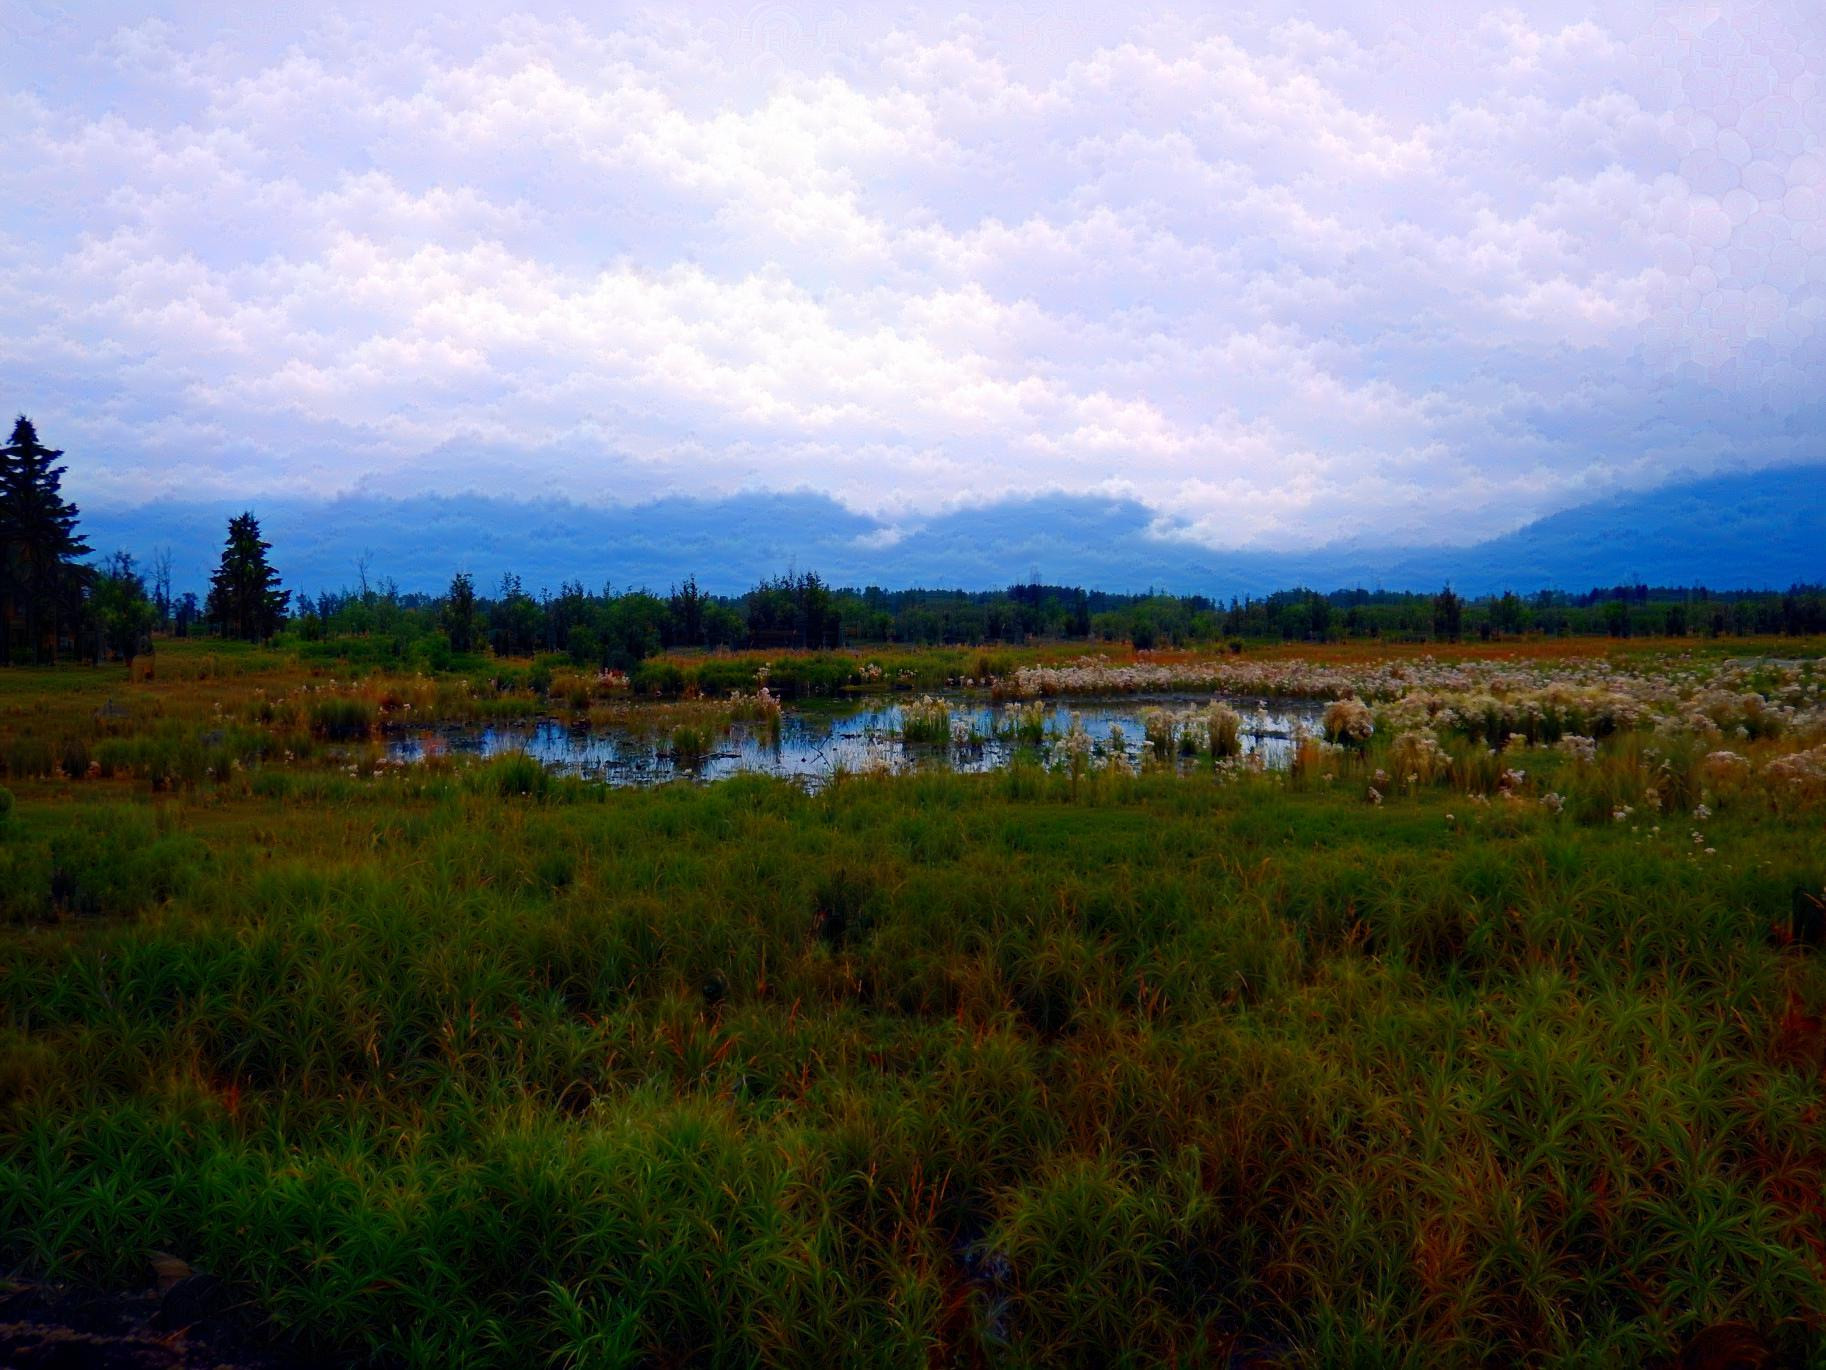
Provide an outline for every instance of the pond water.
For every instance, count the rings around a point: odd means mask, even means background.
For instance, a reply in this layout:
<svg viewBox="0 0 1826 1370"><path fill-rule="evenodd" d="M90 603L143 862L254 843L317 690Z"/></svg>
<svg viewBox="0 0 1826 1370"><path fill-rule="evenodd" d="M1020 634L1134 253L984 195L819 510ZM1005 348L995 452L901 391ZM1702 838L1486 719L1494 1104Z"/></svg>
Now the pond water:
<svg viewBox="0 0 1826 1370"><path fill-rule="evenodd" d="M713 781L740 773L761 773L818 784L840 767L853 773L873 768L903 771L932 766L979 773L1007 766L1019 749L1010 739L993 736L1004 717L1002 707L981 696L946 695L954 726L981 734L982 742L943 744L909 744L900 738L904 697L860 702L813 702L784 710L776 738L764 724L738 722L716 737L711 752L694 762L675 758L668 734L638 727L574 727L551 719L528 724L446 728L394 734L388 743L391 759L409 763L443 752L489 757L521 750L554 770L622 785L659 784L679 777ZM1151 709L1202 709L1212 703L1210 695L1127 695L1115 698L1044 699L1046 740L1037 751L1049 760L1076 713L1100 757L1109 747L1113 729L1121 728L1128 757L1139 762L1145 746L1143 715ZM1243 717L1242 747L1271 767L1287 763L1296 726L1315 732L1324 703L1305 700L1234 698L1225 700Z"/></svg>

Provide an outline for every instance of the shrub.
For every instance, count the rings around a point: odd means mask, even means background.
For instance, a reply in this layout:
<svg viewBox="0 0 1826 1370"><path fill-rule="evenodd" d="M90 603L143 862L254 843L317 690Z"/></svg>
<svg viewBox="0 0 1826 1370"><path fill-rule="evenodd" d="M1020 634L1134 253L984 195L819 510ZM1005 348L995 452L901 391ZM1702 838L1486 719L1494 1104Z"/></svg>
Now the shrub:
<svg viewBox="0 0 1826 1370"><path fill-rule="evenodd" d="M89 749L84 739L66 736L58 746L58 766L67 779L82 779L88 774L91 762Z"/></svg>
<svg viewBox="0 0 1826 1370"><path fill-rule="evenodd" d="M10 818L15 802L12 793L4 787L0 785L0 826L4 826Z"/></svg>
<svg viewBox="0 0 1826 1370"><path fill-rule="evenodd" d="M560 667L567 667L572 664L570 656L561 654L540 654L533 662L528 674L528 683L534 692L543 695L549 694L552 689L555 671Z"/></svg>

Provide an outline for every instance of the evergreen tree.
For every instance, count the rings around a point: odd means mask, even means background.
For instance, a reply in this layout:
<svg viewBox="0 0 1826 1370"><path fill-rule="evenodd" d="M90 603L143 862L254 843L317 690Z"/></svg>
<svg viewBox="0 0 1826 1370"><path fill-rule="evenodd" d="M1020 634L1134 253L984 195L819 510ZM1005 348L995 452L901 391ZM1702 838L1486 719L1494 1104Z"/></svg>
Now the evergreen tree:
<svg viewBox="0 0 1826 1370"><path fill-rule="evenodd" d="M476 645L478 633L478 608L472 577L465 571L454 576L448 591L443 613L444 624L453 652L469 653Z"/></svg>
<svg viewBox="0 0 1826 1370"><path fill-rule="evenodd" d="M174 612L174 626L177 636L188 638L191 626L201 616L195 593L187 591L182 594L177 601Z"/></svg>
<svg viewBox="0 0 1826 1370"><path fill-rule="evenodd" d="M276 632L285 612L290 593L278 588L279 577L265 558L271 544L260 538L260 528L252 512L230 519L228 535L220 566L213 575L204 614L222 635L263 642Z"/></svg>
<svg viewBox="0 0 1826 1370"><path fill-rule="evenodd" d="M0 664L10 664L16 625L23 621L27 655L34 657L44 654L47 628L50 657L55 659L64 607L79 596L84 572L74 561L91 550L75 529L78 508L61 497L61 480L66 468L57 464L63 452L43 447L29 418L19 415L8 444L0 450Z"/></svg>
<svg viewBox="0 0 1826 1370"><path fill-rule="evenodd" d="M711 597L699 588L694 575L688 576L682 587L672 590L669 605L674 639L679 643L692 646L703 645L705 636L705 614Z"/></svg>
<svg viewBox="0 0 1826 1370"><path fill-rule="evenodd" d="M1462 631L1463 600L1448 585L1432 600L1434 637L1441 640L1458 641Z"/></svg>

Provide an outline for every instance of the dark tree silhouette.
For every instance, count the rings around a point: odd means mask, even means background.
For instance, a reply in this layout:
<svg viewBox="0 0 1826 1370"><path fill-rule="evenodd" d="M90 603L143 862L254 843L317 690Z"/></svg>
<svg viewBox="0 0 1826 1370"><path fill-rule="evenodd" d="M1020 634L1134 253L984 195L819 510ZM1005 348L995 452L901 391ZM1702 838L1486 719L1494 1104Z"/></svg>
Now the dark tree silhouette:
<svg viewBox="0 0 1826 1370"><path fill-rule="evenodd" d="M260 537L260 528L253 514L248 512L230 520L228 535L220 565L213 576L204 614L222 635L263 642L276 632L285 612L290 593L278 588L279 577L265 558L271 545Z"/></svg>
<svg viewBox="0 0 1826 1370"><path fill-rule="evenodd" d="M704 643L706 610L710 602L710 596L699 588L694 575L688 576L682 587L675 588L670 597L669 606L673 621L676 625L679 640L683 645L698 646Z"/></svg>
<svg viewBox="0 0 1826 1370"><path fill-rule="evenodd" d="M54 661L65 607L79 599L86 570L74 562L91 550L75 529L78 508L61 497L61 480L66 468L57 463L63 452L43 447L29 418L19 415L8 444L0 450L0 664L10 664L17 625L23 621L27 653L35 659L48 652Z"/></svg>
<svg viewBox="0 0 1826 1370"><path fill-rule="evenodd" d="M443 623L453 652L467 653L476 646L478 634L478 610L472 577L465 571L454 576L449 588L443 612Z"/></svg>
<svg viewBox="0 0 1826 1370"><path fill-rule="evenodd" d="M1436 638L1455 642L1459 640L1462 631L1463 601L1447 584L1434 599L1432 604L1434 634Z"/></svg>
<svg viewBox="0 0 1826 1370"><path fill-rule="evenodd" d="M173 601L171 588L173 556L170 547L160 547L152 556L149 580L152 602L155 608L158 626L163 628L169 625L173 609Z"/></svg>
<svg viewBox="0 0 1826 1370"><path fill-rule="evenodd" d="M147 594L145 579L139 572L131 555L121 550L108 560L95 578L91 606L95 622L98 656L103 650L120 657L129 667L140 652L150 645L150 634L158 618L157 608Z"/></svg>

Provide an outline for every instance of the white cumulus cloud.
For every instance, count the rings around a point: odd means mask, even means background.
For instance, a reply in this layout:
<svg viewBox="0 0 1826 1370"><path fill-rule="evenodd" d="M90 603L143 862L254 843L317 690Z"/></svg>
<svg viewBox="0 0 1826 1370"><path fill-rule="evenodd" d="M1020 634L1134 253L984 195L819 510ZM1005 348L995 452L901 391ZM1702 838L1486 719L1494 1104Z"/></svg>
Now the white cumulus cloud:
<svg viewBox="0 0 1826 1370"><path fill-rule="evenodd" d="M181 22L44 2L0 8L10 51L0 76L0 360L11 402L68 452L86 498L116 505L168 494L455 490L600 501L805 489L894 520L1043 491L1130 497L1153 509L1158 533L1218 546L1305 546L1343 538L1463 542L1610 489L1826 457L1811 423L1826 356L1826 23L1810 4L1437 6L1424 15L1335 3L1262 22L1204 8L850 12L474 12L460 21L406 5L373 20L192 7Z"/></svg>

